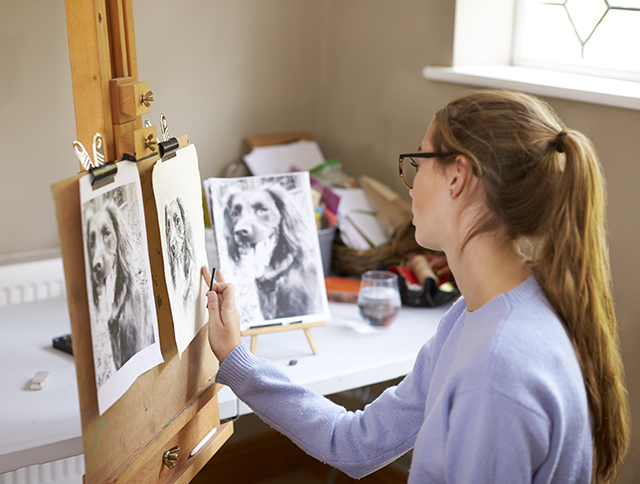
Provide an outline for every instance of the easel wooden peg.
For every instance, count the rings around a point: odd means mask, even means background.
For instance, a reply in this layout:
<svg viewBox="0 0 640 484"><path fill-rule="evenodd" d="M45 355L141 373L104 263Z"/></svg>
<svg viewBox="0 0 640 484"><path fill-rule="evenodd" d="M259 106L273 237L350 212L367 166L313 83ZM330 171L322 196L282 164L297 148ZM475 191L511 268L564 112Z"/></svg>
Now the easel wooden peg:
<svg viewBox="0 0 640 484"><path fill-rule="evenodd" d="M257 353L257 341L258 335L279 332L303 329L312 351L314 355L318 353L318 348L311 332L310 328L327 325L325 321L318 321L320 322L298 323L291 323L287 325L278 324L255 327L241 332L241 336L251 336L250 350L255 356Z"/></svg>

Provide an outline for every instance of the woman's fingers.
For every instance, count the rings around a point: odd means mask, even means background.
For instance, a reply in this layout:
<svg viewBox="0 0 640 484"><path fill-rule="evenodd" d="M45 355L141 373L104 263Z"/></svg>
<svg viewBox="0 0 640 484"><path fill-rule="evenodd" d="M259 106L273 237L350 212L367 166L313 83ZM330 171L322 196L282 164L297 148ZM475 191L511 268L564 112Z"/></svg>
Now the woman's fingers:
<svg viewBox="0 0 640 484"><path fill-rule="evenodd" d="M201 269L201 273L207 285L207 287L210 287L211 278L211 274L207 266L203 266Z"/></svg>
<svg viewBox="0 0 640 484"><path fill-rule="evenodd" d="M221 271L218 270L216 274L217 274L217 278L218 282L226 282L226 281Z"/></svg>
<svg viewBox="0 0 640 484"><path fill-rule="evenodd" d="M207 302L209 313L209 343L214 353L221 363L231 351L241 343L240 334L239 314L236 307L235 300L234 288L232 284L225 282L224 278L220 272L216 273L218 281L212 280L211 275L207 267L203 267L201 271L205 281L210 289L207 293Z"/></svg>

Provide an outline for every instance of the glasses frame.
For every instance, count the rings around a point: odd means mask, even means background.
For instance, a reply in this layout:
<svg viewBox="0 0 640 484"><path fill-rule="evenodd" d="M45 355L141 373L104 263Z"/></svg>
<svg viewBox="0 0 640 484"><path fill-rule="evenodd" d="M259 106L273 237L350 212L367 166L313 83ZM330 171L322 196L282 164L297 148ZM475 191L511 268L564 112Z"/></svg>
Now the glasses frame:
<svg viewBox="0 0 640 484"><path fill-rule="evenodd" d="M408 184L404 177L403 170L403 162L405 158L442 158L454 155L454 153L450 152L419 152L415 153L400 154L399 159L399 174L401 179L403 183L408 189L414 188Z"/></svg>

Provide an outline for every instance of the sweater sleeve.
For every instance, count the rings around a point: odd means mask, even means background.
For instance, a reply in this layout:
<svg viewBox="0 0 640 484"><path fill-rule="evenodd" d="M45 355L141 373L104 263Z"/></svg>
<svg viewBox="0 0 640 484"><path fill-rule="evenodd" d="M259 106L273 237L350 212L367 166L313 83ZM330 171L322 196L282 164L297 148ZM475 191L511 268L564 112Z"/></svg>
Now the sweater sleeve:
<svg viewBox="0 0 640 484"><path fill-rule="evenodd" d="M294 383L280 370L268 361L252 355L242 344L226 357L217 374L216 381L226 385L258 415L266 422L287 436L308 454L341 470L353 477L361 477L377 470L412 448L424 417L424 407L428 388L431 342L427 342L420 352L413 370L398 386L389 388L362 411L350 412L314 391Z"/></svg>
<svg viewBox="0 0 640 484"><path fill-rule="evenodd" d="M532 410L492 389L465 392L456 396L449 417L445 451L447 482L463 483L504 483L515 484L532 482L537 471L549 453L549 438L551 431L551 425L548 417Z"/></svg>

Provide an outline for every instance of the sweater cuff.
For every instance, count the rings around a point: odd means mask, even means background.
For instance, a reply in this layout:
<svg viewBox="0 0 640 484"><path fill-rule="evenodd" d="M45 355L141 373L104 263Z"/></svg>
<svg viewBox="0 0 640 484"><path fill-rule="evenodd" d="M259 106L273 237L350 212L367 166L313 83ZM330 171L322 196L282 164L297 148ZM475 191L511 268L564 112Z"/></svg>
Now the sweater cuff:
<svg viewBox="0 0 640 484"><path fill-rule="evenodd" d="M228 386L233 390L242 384L248 371L259 365L258 358L251 353L244 344L240 344L228 355L220 366L215 379L216 382Z"/></svg>

